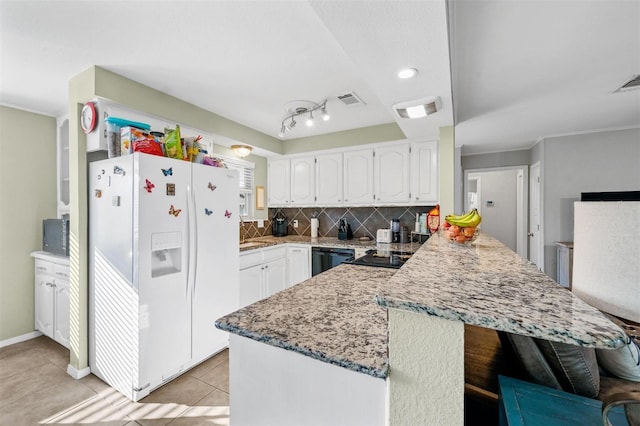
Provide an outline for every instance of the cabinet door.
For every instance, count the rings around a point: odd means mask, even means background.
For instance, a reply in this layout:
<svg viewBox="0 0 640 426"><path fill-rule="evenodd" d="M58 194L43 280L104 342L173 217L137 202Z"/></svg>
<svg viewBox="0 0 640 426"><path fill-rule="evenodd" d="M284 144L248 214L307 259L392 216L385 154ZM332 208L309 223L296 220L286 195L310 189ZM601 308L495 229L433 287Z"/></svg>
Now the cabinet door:
<svg viewBox="0 0 640 426"><path fill-rule="evenodd" d="M38 330L50 338L54 338L54 278L51 274L38 273L36 269L35 280L35 329Z"/></svg>
<svg viewBox="0 0 640 426"><path fill-rule="evenodd" d="M364 150L349 151L344 153L343 159L344 181L344 203L350 205L354 205L373 204L374 200L373 193L373 149L362 149Z"/></svg>
<svg viewBox="0 0 640 426"><path fill-rule="evenodd" d="M315 205L315 156L307 156L291 159L291 182L290 205L302 206L303 205Z"/></svg>
<svg viewBox="0 0 640 426"><path fill-rule="evenodd" d="M282 159L280 160L270 160L268 166L268 205L271 207L277 207L288 206L290 202L290 159Z"/></svg>
<svg viewBox="0 0 640 426"><path fill-rule="evenodd" d="M57 278L55 281L55 298L54 302L55 310L55 322L53 338L68 349L70 345L70 310L69 281Z"/></svg>
<svg viewBox="0 0 640 426"><path fill-rule="evenodd" d="M286 288L286 258L282 258L266 263L264 266L264 274L265 292L264 297L268 297Z"/></svg>
<svg viewBox="0 0 640 426"><path fill-rule="evenodd" d="M374 166L374 192L376 199L376 203L408 203L410 200L410 182L409 178L410 158L410 146L407 142L399 145L381 147L375 149Z"/></svg>
<svg viewBox="0 0 640 426"><path fill-rule="evenodd" d="M416 204L433 203L438 201L438 145L437 141L430 141L428 142L420 142L412 144L411 159L411 168L412 182L411 189L412 203Z"/></svg>
<svg viewBox="0 0 640 426"><path fill-rule="evenodd" d="M292 246L287 248L287 287L289 287L306 280L311 277L310 263L311 263L311 246Z"/></svg>
<svg viewBox="0 0 640 426"><path fill-rule="evenodd" d="M342 204L343 184L343 164L342 153L335 153L331 154L320 154L316 155L316 162L315 166L316 176L316 204L324 206L327 205L337 205Z"/></svg>
<svg viewBox="0 0 640 426"><path fill-rule="evenodd" d="M264 265L258 265L239 270L239 296L240 308L247 306L256 302L263 298L263 277Z"/></svg>

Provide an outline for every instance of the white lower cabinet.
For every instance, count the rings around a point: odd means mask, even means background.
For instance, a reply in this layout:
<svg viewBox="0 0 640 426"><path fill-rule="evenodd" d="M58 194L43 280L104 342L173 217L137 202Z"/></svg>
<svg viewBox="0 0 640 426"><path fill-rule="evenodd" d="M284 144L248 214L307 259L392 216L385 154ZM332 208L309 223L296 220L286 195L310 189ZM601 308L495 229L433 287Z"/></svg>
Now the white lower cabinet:
<svg viewBox="0 0 640 426"><path fill-rule="evenodd" d="M297 245L287 244L287 269L288 271L287 288L311 278L311 246L305 245Z"/></svg>
<svg viewBox="0 0 640 426"><path fill-rule="evenodd" d="M284 244L274 247L270 247L242 252L240 254L239 294L240 307L244 307L263 299L311 277L311 246L300 244Z"/></svg>
<svg viewBox="0 0 640 426"><path fill-rule="evenodd" d="M34 290L35 312L34 320L36 329L69 349L70 336L69 293L69 265L67 259L45 254L41 255L37 252L31 255L35 257L35 286Z"/></svg>
<svg viewBox="0 0 640 426"><path fill-rule="evenodd" d="M244 307L276 293L286 288L286 248L282 246L280 247L271 247L263 249L257 249L241 253L240 258L239 289L240 296L239 297L240 307Z"/></svg>

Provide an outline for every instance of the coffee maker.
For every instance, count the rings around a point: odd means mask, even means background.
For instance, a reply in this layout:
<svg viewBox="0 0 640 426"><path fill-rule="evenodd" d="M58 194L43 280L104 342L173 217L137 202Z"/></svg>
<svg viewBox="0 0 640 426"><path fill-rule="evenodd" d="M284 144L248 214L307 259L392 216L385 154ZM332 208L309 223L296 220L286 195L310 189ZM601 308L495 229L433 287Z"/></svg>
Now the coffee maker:
<svg viewBox="0 0 640 426"><path fill-rule="evenodd" d="M391 220L390 224L391 238L391 242L394 243L400 243L401 241L401 236L399 219L395 218Z"/></svg>

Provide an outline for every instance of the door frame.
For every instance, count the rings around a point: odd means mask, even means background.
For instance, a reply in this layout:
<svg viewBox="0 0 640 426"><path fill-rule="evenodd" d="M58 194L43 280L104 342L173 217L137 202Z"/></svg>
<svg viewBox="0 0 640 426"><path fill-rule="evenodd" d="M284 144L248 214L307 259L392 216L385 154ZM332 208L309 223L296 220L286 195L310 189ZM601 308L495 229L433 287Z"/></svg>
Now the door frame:
<svg viewBox="0 0 640 426"><path fill-rule="evenodd" d="M467 207L467 195L469 175L482 175L482 173L501 171L516 170L517 172L516 176L517 180L516 185L516 241L517 253L524 259L528 259L528 215L529 210L528 206L529 194L529 165L522 165L520 166L511 166L464 170L463 191L464 206ZM479 188L482 187L480 182Z"/></svg>
<svg viewBox="0 0 640 426"><path fill-rule="evenodd" d="M540 161L536 161L529 167L532 170L537 167L539 169L538 174L539 178L538 211L539 220L538 241L537 247L531 247L531 250L537 250L538 256L538 263L537 267L543 272L545 263L544 252L544 217L543 210L544 206L543 187L543 183L542 166ZM532 180L528 185L532 185Z"/></svg>

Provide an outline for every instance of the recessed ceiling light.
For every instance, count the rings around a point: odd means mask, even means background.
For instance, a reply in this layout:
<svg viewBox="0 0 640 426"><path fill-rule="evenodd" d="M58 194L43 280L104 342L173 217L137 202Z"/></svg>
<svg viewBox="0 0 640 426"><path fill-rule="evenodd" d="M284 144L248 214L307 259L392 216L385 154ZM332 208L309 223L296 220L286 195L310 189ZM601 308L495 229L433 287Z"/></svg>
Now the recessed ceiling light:
<svg viewBox="0 0 640 426"><path fill-rule="evenodd" d="M417 76L417 70L414 68L407 68L399 71L397 75L399 79L408 79L413 78L416 74Z"/></svg>

